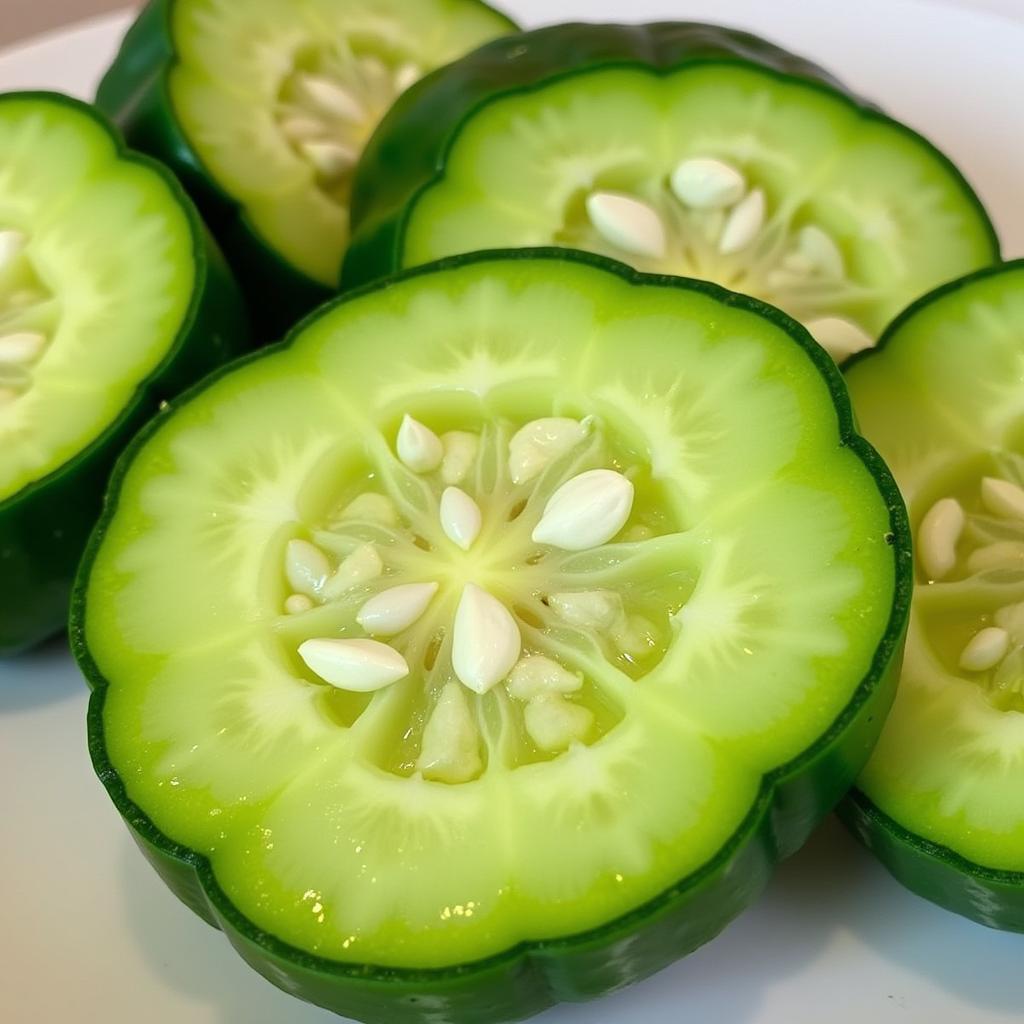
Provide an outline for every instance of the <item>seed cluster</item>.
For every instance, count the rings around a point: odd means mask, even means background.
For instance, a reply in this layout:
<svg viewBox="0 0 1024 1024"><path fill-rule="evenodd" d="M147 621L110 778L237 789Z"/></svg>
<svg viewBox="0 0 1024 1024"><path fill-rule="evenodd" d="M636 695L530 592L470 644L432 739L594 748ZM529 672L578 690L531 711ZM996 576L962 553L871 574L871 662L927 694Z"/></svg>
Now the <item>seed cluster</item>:
<svg viewBox="0 0 1024 1024"><path fill-rule="evenodd" d="M424 70L410 62L391 67L372 54L356 56L347 50L326 55L317 70L298 70L284 83L277 110L278 125L285 139L311 167L318 183L327 195L341 202L346 201L355 167L367 140L381 118L398 97L422 76Z"/></svg>
<svg viewBox="0 0 1024 1024"><path fill-rule="evenodd" d="M984 624L971 636L959 655L957 667L969 677L986 683L996 706L1024 710L1024 603L1021 599L1024 582L1024 486L1013 480L985 476L979 487L980 509L969 513L956 497L944 497L935 502L923 516L917 532L919 565L926 580L923 597L941 591L941 587L973 584L984 588L985 600L992 610L984 617Z"/></svg>
<svg viewBox="0 0 1024 1024"><path fill-rule="evenodd" d="M856 298L863 298L848 277L846 260L837 242L817 224L792 225L779 210L772 217L764 189L750 186L741 170L716 158L698 157L681 161L670 174L665 193L655 204L622 192L595 190L587 196L585 206L590 229L596 237L597 247L609 250L611 255L625 256L676 273L708 279L772 301L804 322L810 332L838 361L874 344L872 336L843 310Z"/></svg>
<svg viewBox="0 0 1024 1024"><path fill-rule="evenodd" d="M395 545L367 540L340 556L335 566L321 545L298 537L287 544L284 572L291 591L284 604L286 614L299 617L334 601L354 601L354 622L363 635L316 635L298 645L298 657L324 683L354 693L380 692L415 674L417 665L437 659L439 642L428 645L425 661L420 636L445 638L446 676L425 721L416 769L427 779L452 783L475 779L485 767L480 754L481 736L471 701L500 689L507 708L519 707L524 731L539 752L554 755L593 735L595 715L577 701L584 684L583 675L566 667L555 655L532 650L523 633L540 625L534 616L472 577L475 555L465 562L456 583L447 578L446 564L456 565L480 545L486 517L480 504L469 492L481 445L479 436L462 430L439 435L409 414L403 418L394 443L395 458L405 472L439 483L438 526L448 550L433 550L412 567L403 563ZM634 510L634 485L625 474L613 468L592 468L569 474L546 498L526 534L539 560L549 551L568 553L600 550L622 532ZM543 596L544 613L567 629L597 632L612 638L619 649L637 657L650 650L652 625L638 616L626 614L622 595L612 589L552 590ZM593 438L594 421L553 417L530 421L506 442L504 474L516 487L534 487L548 469ZM368 491L355 498L342 512L342 521L385 531L408 530L391 497ZM487 540L501 537L501 524L494 524ZM442 578L415 578L432 569Z"/></svg>

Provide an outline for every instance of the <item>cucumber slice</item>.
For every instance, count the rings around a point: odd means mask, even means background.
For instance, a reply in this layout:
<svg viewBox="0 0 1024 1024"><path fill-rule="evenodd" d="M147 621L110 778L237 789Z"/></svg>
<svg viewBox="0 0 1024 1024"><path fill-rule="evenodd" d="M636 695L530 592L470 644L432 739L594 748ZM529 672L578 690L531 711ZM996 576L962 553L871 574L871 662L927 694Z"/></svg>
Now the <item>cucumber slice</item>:
<svg viewBox="0 0 1024 1024"><path fill-rule="evenodd" d="M863 428L890 464L908 502L917 540L917 582L905 665L895 706L879 745L858 783L860 790L843 812L854 829L906 886L941 905L991 926L1024 932L1024 613L1024 429L1024 389L1020 385L1024 348L1024 261L989 269L926 296L895 323L875 354L850 366L849 383Z"/></svg>
<svg viewBox="0 0 1024 1024"><path fill-rule="evenodd" d="M215 378L146 432L121 470L82 574L75 614L78 656L95 689L89 723L98 774L161 872L185 901L226 929L250 962L276 984L346 1015L379 1022L507 1021L640 978L710 938L762 888L772 862L797 848L863 765L892 695L909 591L909 545L901 502L883 464L855 433L836 368L798 325L775 310L708 284L643 276L596 256L547 249L466 256L331 305L280 347Z"/></svg>
<svg viewBox="0 0 1024 1024"><path fill-rule="evenodd" d="M704 278L770 301L798 318L838 360L872 345L885 325L912 300L940 283L998 260L998 242L980 202L948 160L914 132L852 97L820 69L750 35L699 24L633 26L561 25L498 41L443 70L401 99L371 142L357 175L353 208L354 237L342 281L351 286L440 257L494 246L559 244L626 259L641 269Z"/></svg>
<svg viewBox="0 0 1024 1024"><path fill-rule="evenodd" d="M96 519L107 474L121 446L157 405L240 349L245 326L240 301L226 268L209 247L197 214L169 173L124 151L108 125L87 106L55 94L23 93L0 96L0 580L0 653L11 653L44 638L65 624L71 580L86 539Z"/></svg>
<svg viewBox="0 0 1024 1024"><path fill-rule="evenodd" d="M335 291L348 234L350 191L355 164L373 129L396 97L426 72L513 28L512 22L477 0L245 0L152 0L126 38L122 51L99 89L97 104L122 123L131 142L165 161L181 175L220 235L254 302L273 319L268 331L290 327L296 317Z"/></svg>

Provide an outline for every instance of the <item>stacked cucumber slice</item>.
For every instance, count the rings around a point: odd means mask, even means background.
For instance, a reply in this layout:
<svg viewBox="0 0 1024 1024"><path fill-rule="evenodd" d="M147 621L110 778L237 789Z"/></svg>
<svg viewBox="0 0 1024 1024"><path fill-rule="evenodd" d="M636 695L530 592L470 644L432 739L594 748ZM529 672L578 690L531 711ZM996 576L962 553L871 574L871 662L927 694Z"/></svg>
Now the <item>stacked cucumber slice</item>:
<svg viewBox="0 0 1024 1024"><path fill-rule="evenodd" d="M871 749L893 693L909 600L909 549L903 505L884 465L854 431L844 389L832 362L797 324L767 306L697 282L642 277L598 258L552 250L466 257L329 307L280 348L213 379L144 434L123 468L84 569L75 616L79 658L94 687L90 747L114 800L181 896L223 927L270 980L341 1013L367 1021L510 1020L643 977L710 938L761 890L774 860L796 849L850 783Z"/></svg>
<svg viewBox="0 0 1024 1024"><path fill-rule="evenodd" d="M943 905L989 925L1024 932L1024 608L1024 459L1021 454L1024 395L1020 377L1024 352L1024 262L992 269L955 283L922 300L894 325L877 353L850 368L849 382L863 428L892 466L907 499L916 531L917 579L914 612L899 695L879 746L844 811L856 831L908 887Z"/></svg>
<svg viewBox="0 0 1024 1024"><path fill-rule="evenodd" d="M370 144L357 176L353 213L355 232L343 278L350 286L451 254L496 246L554 244L582 248L629 261L640 269L705 278L770 301L802 321L838 360L871 345L900 309L929 289L999 258L991 224L974 194L947 159L916 133L848 95L824 71L746 34L700 25L661 24L646 26L569 25L543 29L495 42L433 76L397 103Z"/></svg>
<svg viewBox="0 0 1024 1024"><path fill-rule="evenodd" d="M258 328L274 341L299 316L335 292L348 236L350 194L355 165L368 138L392 102L424 74L514 27L505 17L475 0L152 0L130 33L98 92L97 104L121 124L130 142L168 163L189 187L228 253L251 302L260 312Z"/></svg>
<svg viewBox="0 0 1024 1024"><path fill-rule="evenodd" d="M181 179L125 150L99 113L43 93L0 98L0 654L33 644L63 623L71 579L117 453L161 405L120 462L74 589L72 645L91 686L90 753L112 799L166 883L276 986L370 1024L499 1024L638 980L710 939L759 894L773 869L858 782L842 814L908 887L987 924L1024 931L1024 490L1022 356L1024 265L1001 265L990 219L956 168L926 140L850 94L823 70L752 35L700 24L566 25L525 33L478 0L152 0L129 32L96 102ZM185 192L191 193L243 282L259 340L290 339L225 369L245 333L241 299ZM849 381L865 431L893 468L858 434L839 363L850 358ZM911 635L895 712L881 731L896 690L908 621Z"/></svg>
<svg viewBox="0 0 1024 1024"><path fill-rule="evenodd" d="M123 152L106 122L87 106L61 96L34 93L0 95L0 653L12 653L32 645L65 626L71 582L87 537L97 517L110 468L121 447L162 401L239 351L245 337L244 313L229 274L208 241L194 209L169 174L153 163Z"/></svg>

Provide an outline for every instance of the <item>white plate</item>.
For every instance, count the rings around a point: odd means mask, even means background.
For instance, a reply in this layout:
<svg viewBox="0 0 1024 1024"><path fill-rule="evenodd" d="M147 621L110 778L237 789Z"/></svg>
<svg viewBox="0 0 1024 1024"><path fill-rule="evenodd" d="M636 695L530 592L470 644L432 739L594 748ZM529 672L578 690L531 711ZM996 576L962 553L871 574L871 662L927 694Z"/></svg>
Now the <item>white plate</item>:
<svg viewBox="0 0 1024 1024"><path fill-rule="evenodd" d="M12 1024L237 1024L328 1024L339 1019L283 995L243 965L222 937L180 906L144 863L91 771L85 741L86 694L62 642L24 659L0 666L0 1018ZM537 1018L538 1024L789 1024L991 1024L1024 1020L1024 938L986 930L916 899L899 886L832 821L804 851L785 865L763 899L713 943L647 982L595 1003L560 1007ZM1024 205L1019 204L1024 158L1020 105L1024 90L1024 24L1020 0L979 0L969 5L920 0L593 0L508 0L504 6L528 25L574 18L636 20L689 17L717 20L759 31L828 65L855 87L933 138L959 163L994 212L1009 256L1024 252ZM0 89L54 87L88 97L126 22L115 16L0 56Z"/></svg>

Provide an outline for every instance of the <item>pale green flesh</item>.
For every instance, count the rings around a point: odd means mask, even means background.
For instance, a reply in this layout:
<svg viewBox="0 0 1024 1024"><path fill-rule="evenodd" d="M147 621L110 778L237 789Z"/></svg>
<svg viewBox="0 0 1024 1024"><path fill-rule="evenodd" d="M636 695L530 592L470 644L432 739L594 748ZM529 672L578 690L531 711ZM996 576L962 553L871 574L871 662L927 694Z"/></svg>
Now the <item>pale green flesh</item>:
<svg viewBox="0 0 1024 1024"><path fill-rule="evenodd" d="M404 86L393 75L408 63L426 73L508 30L508 23L479 4L458 0L359 0L345 3L321 0L178 0L173 9L172 32L178 57L169 82L175 111L188 139L219 186L242 206L252 226L286 261L325 285L335 285L348 236L348 201L352 168L325 179L282 127L290 117L316 118L315 107L293 104L296 72L310 71L344 87L363 109L363 115L349 120L328 120L307 138L324 142L343 141L357 156L378 122Z"/></svg>
<svg viewBox="0 0 1024 1024"><path fill-rule="evenodd" d="M26 240L19 254L0 269L0 350L6 337L33 335L43 340L37 356L16 365L0 359L0 485L0 501L48 475L88 446L118 417L138 386L167 354L178 336L195 288L194 240L188 217L165 181L150 169L121 160L110 136L93 118L62 101L34 97L0 104L0 232L16 232Z"/></svg>
<svg viewBox="0 0 1024 1024"><path fill-rule="evenodd" d="M852 368L849 381L862 429L890 464L908 502L918 547L918 580L904 670L895 708L859 785L880 808L907 829L986 867L1024 871L1024 673L1015 659L981 672L960 667L961 651L979 630L1008 622L1004 609L1024 601L1024 519L991 513L982 506L979 484L985 476L1023 483L1024 401L1024 269L1012 269L967 285L920 309L891 339L885 352ZM921 521L938 499L957 498L966 512L967 525L956 546L956 565L939 579L929 583L921 562ZM988 570L975 561L978 550L1005 542ZM1011 612L1011 651L1024 640Z"/></svg>
<svg viewBox="0 0 1024 1024"><path fill-rule="evenodd" d="M660 76L641 68L604 68L578 73L488 102L461 127L446 156L443 174L417 197L408 214L401 265L412 266L455 253L505 246L559 244L604 253L648 270L707 279L772 302L806 323L834 317L858 325L869 343L909 301L946 280L990 263L994 255L984 217L953 172L926 146L898 128L871 117L837 95L743 65L711 63ZM688 210L670 189L671 173L683 160L714 157L741 172L749 190L760 188L766 196L767 218L756 242L724 256L716 248L724 213ZM586 216L584 199L596 191L610 191L641 200L656 211L666 228L669 242L664 258L629 254L603 238ZM802 227L823 230L838 248L843 264L842 274L787 272L785 259L792 257ZM835 354L845 356L825 333L818 339Z"/></svg>
<svg viewBox="0 0 1024 1024"><path fill-rule="evenodd" d="M406 966L439 966L479 959L521 941L573 934L637 906L712 859L749 813L765 772L788 761L826 732L867 673L890 614L894 582L887 509L862 461L838 443L836 413L828 386L804 350L768 321L692 292L635 286L583 265L518 260L476 264L407 281L337 308L308 327L292 347L237 369L175 412L140 452L127 476L89 582L86 630L89 649L110 685L104 707L108 753L133 799L169 837L207 855L226 894L258 926L299 947L344 960ZM417 659L410 677L370 697L325 687L295 655L307 637L359 637L352 610L386 586L425 580L441 583L428 620L393 642L408 653L450 617L463 582L474 581L530 615L520 623L527 652L546 654L585 679L573 702L595 711L594 727L566 752L540 753L522 734L523 714L501 684L484 697L465 693L479 730L483 770L464 784L431 783L414 771L424 715L450 673L443 647L432 673ZM636 472L637 496L631 519L608 546L574 555L551 549L532 567L524 558L544 498L564 477L596 463ZM482 431L481 465L462 485L484 508L484 531L468 555L447 544L436 523L437 474L409 474L393 456L395 433L405 412L436 430ZM360 537L378 539L386 573L347 597L299 615L284 615L283 553L291 538L315 539L334 562ZM624 661L605 637L559 625L538 598L568 584L613 589L651 621L656 638L645 658ZM552 415L596 418L588 441L531 485L514 488L490 434ZM405 529L346 523L343 508L366 487L388 495L431 550L412 545ZM519 496L532 499L511 523L505 511Z"/></svg>

